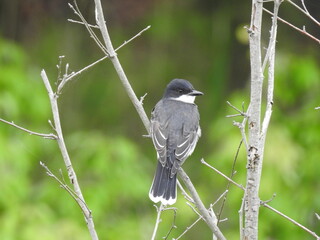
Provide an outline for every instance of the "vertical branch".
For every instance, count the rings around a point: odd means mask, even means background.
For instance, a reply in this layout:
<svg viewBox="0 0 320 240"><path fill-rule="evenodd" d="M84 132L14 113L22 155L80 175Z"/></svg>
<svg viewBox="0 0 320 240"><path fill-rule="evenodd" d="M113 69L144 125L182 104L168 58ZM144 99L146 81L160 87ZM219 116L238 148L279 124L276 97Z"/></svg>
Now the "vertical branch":
<svg viewBox="0 0 320 240"><path fill-rule="evenodd" d="M47 90L50 101L53 117L54 122L54 126L57 136L57 142L61 152L66 167L68 172L68 176L74 188L74 190L78 198L76 199L84 215L92 240L98 240L98 237L94 227L94 224L91 212L88 208L86 204L80 187L68 153L64 140L60 120L59 111L57 101L58 95L55 93L53 91L48 78L45 71L42 69L41 74L42 79Z"/></svg>
<svg viewBox="0 0 320 240"><path fill-rule="evenodd" d="M164 209L164 207L162 203L161 202L159 209L155 204L155 206L157 210L157 216L155 225L154 230L152 235L151 240L155 240L156 235L159 225L159 224L161 221L161 214Z"/></svg>
<svg viewBox="0 0 320 240"><path fill-rule="evenodd" d="M260 202L258 194L260 182L262 159L262 154L260 142L260 127L261 105L261 101L263 81L263 74L261 66L261 37L262 15L263 1L256 0L252 0L252 11L250 28L248 30L249 35L250 53L251 77L250 109L248 119L249 139L248 146L247 171L246 192L244 204L245 221L244 232L244 239L257 239L258 233L258 217Z"/></svg>
<svg viewBox="0 0 320 240"><path fill-rule="evenodd" d="M259 190L261 175L265 140L268 127L272 113L274 82L274 71L275 51L277 28L277 16L281 0L274 0L274 13L271 30L271 34L268 47L263 65L261 63L261 33L262 19L263 1L253 0L252 8L251 25L249 30L250 48L251 76L251 89L250 104L251 108L249 114L248 122L249 128L249 149L247 169L247 182L244 200L245 226L244 229L244 239L258 239L258 220L260 204L259 195ZM267 101L266 109L263 121L261 126L261 114L263 79L263 70L267 62L269 63L268 74Z"/></svg>
<svg viewBox="0 0 320 240"><path fill-rule="evenodd" d="M273 99L274 85L275 55L275 51L277 32L277 19L278 15L279 7L281 3L281 0L275 0L274 3L274 11L272 19L272 25L270 39L268 49L268 55L266 56L266 60L267 58L269 63L268 72L268 78L267 99L267 105L264 118L262 125L261 136L263 143L265 139L268 127L271 117L272 113Z"/></svg>

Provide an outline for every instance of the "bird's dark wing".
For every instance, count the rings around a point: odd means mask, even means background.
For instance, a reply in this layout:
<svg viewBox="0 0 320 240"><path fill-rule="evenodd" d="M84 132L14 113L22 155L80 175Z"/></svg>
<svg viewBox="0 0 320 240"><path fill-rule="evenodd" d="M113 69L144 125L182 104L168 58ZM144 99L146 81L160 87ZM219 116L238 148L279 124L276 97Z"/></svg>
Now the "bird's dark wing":
<svg viewBox="0 0 320 240"><path fill-rule="evenodd" d="M196 129L192 131L188 131L184 130L182 136L177 145L175 152L175 156L176 160L175 159L171 173L171 175L172 175L176 174L178 170L183 163L186 159L188 157L192 154L195 148L196 144L198 140L201 135L201 130L199 125Z"/></svg>
<svg viewBox="0 0 320 240"><path fill-rule="evenodd" d="M167 145L168 133L165 127L166 126L161 126L159 122L155 119L151 119L151 135L153 143L157 152L158 158L158 159L162 165L163 166L165 166L167 157Z"/></svg>

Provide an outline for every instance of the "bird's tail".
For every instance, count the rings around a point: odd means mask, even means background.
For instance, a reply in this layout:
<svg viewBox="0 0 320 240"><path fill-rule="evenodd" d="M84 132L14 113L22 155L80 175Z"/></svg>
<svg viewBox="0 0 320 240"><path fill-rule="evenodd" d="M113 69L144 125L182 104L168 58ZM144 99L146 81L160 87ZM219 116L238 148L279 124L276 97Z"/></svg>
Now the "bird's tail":
<svg viewBox="0 0 320 240"><path fill-rule="evenodd" d="M160 201L163 205L171 205L175 203L177 198L176 189L176 173L175 175L171 177L171 169L167 167L163 167L161 163L159 161L158 163L155 175L149 194L150 199L154 202L156 203Z"/></svg>

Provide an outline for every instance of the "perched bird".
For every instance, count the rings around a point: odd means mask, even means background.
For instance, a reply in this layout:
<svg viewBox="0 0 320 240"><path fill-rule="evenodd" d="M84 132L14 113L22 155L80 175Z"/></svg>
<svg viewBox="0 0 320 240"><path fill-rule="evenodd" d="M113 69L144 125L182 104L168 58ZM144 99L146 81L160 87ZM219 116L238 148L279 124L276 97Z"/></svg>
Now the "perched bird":
<svg viewBox="0 0 320 240"><path fill-rule="evenodd" d="M175 203L177 198L176 184L177 173L179 169L184 162L192 153L201 134L201 130L199 124L199 114L197 105L194 102L196 96L203 95L203 93L194 89L192 85L189 81L181 79L173 79L167 86L164 94L162 98L156 105L152 111L151 118L151 125L150 134L155 148L157 152L157 158L158 162L156 171L149 194L150 199L156 203L160 201L163 205L171 205Z"/></svg>

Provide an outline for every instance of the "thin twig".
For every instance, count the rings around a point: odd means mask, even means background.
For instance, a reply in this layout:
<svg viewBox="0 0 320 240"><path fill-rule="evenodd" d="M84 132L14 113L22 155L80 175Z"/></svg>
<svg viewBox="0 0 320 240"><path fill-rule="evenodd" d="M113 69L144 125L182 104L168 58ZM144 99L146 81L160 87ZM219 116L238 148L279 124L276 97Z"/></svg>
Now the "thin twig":
<svg viewBox="0 0 320 240"><path fill-rule="evenodd" d="M201 214L197 211L195 207L193 206L188 202L185 203L199 216L197 217L203 218Z"/></svg>
<svg viewBox="0 0 320 240"><path fill-rule="evenodd" d="M124 43L120 45L120 46L115 49L115 53L116 52L124 46L136 38L140 36L141 36L142 33L150 29L151 27L151 25L148 26L142 30L134 36L128 40L124 41Z"/></svg>
<svg viewBox="0 0 320 240"><path fill-rule="evenodd" d="M152 240L154 240L156 236L157 231L159 226L159 224L161 221L161 214L164 208L164 207L161 202L160 207L157 207L157 205L154 205L157 211L157 216L155 225L151 239Z"/></svg>
<svg viewBox="0 0 320 240"><path fill-rule="evenodd" d="M227 176L215 168L209 164L203 159L201 159L201 163L207 166L222 176L227 179L227 180L243 190L245 190L245 188L241 185L237 183Z"/></svg>
<svg viewBox="0 0 320 240"><path fill-rule="evenodd" d="M74 7L73 5L69 3L68 5L81 20L85 26L90 35L94 40L99 47L104 53L105 55L109 56L109 54L106 49L97 36L91 28L90 26L83 16L78 7L76 1L74 1Z"/></svg>
<svg viewBox="0 0 320 240"><path fill-rule="evenodd" d="M194 204L195 204L195 203L191 196L189 196L183 187L178 179L177 178L177 182L178 186L182 192L182 194L185 198L186 200Z"/></svg>
<svg viewBox="0 0 320 240"><path fill-rule="evenodd" d="M79 198L75 192L75 191L70 188L66 183L63 178L62 182L58 177L54 175L51 171L44 163L40 161L40 165L46 170L47 175L53 178L58 182L61 187L67 191L76 202L81 209L81 204L80 206L79 201L83 203L86 207L88 211L89 213L90 211L90 210L85 202L83 202L81 198ZM60 172L62 176L62 172Z"/></svg>
<svg viewBox="0 0 320 240"><path fill-rule="evenodd" d="M227 188L216 200L215 202L210 205L210 209L211 208L215 205L224 197L228 194L229 190ZM218 217L218 221L219 223L219 219Z"/></svg>
<svg viewBox="0 0 320 240"><path fill-rule="evenodd" d="M243 216L244 212L244 208L246 195L246 189L244 192L244 196L243 196L240 208L238 212L239 214L239 226L240 236L240 240L243 240L244 239L243 235L244 237L244 214Z"/></svg>
<svg viewBox="0 0 320 240"><path fill-rule="evenodd" d="M248 117L247 113L244 112L240 110L233 105L228 101L227 100L227 104L232 108L237 111L240 115L244 117ZM230 117L234 115L228 115L225 117Z"/></svg>
<svg viewBox="0 0 320 240"><path fill-rule="evenodd" d="M235 155L231 171L230 175L230 179L232 179L235 173L235 167L236 163L239 153L243 140L244 139L242 139L239 144L238 148ZM230 186L230 181L228 181L226 191L226 193L223 200L219 213L217 214L218 220L218 224L219 224L222 213L227 197Z"/></svg>
<svg viewBox="0 0 320 240"><path fill-rule="evenodd" d="M166 236L163 237L164 240L166 240L169 236L171 234L172 230L177 228L177 226L175 224L176 220L177 210L176 208L170 208L172 211L173 209L174 214L173 217L173 221L171 227L166 235ZM170 209L168 208L165 210L169 210Z"/></svg>
<svg viewBox="0 0 320 240"><path fill-rule="evenodd" d="M294 29L307 36L318 43L319 45L320 43L320 39L317 38L303 29L301 29L297 27L285 20L279 17L277 17L278 20L286 24ZM265 8L263 8L264 11L271 15L273 15L273 13Z"/></svg>
<svg viewBox="0 0 320 240"><path fill-rule="evenodd" d="M265 111L265 115L262 123L261 136L262 142L264 142L266 137L267 131L270 121L272 113L273 102L274 82L275 50L276 45L277 29L277 21L278 13L281 2L281 0L275 0L274 5L274 10L272 24L269 44L267 52L266 60L269 62L268 75L267 99L267 106Z"/></svg>
<svg viewBox="0 0 320 240"><path fill-rule="evenodd" d="M174 240L178 240L179 239L184 235L197 223L203 218L201 217L198 218L198 219L185 229L185 231L181 233L178 237L173 239Z"/></svg>
<svg viewBox="0 0 320 240"><path fill-rule="evenodd" d="M85 23L71 19L66 19L70 22L80 24L85 25ZM88 24L89 27L94 28L100 28L96 25Z"/></svg>
<svg viewBox="0 0 320 240"><path fill-rule="evenodd" d="M271 210L281 216L288 220L294 224L310 234L318 240L320 239L320 236L319 236L314 232L307 228L291 218L274 208L267 204L268 203L262 202L261 201L261 205Z"/></svg>
<svg viewBox="0 0 320 240"><path fill-rule="evenodd" d="M214 214L210 214L209 212L204 205L199 196L196 190L187 174L186 174L182 168L180 168L179 171L179 175L182 179L187 187L190 193L190 194L195 202L195 204L201 215L207 224L214 234L218 239L225 239L224 235L222 233L216 224L217 224L217 218Z"/></svg>
<svg viewBox="0 0 320 240"><path fill-rule="evenodd" d="M201 216L197 210L196 212L196 210L192 205L187 202L186 204L198 215L197 221L196 219L195 222L194 222L189 226L185 229L185 231L180 234L176 239L174 238L173 240L177 240L179 239L187 232L198 222L202 219L203 219L202 214ZM212 208L215 204L221 200L221 198L222 198L227 194L228 190L226 190L226 191L222 193L216 201L212 204L210 204L210 209L209 207L208 211L210 210L212 214L214 214ZM222 221L223 220L219 221L222 222Z"/></svg>
<svg viewBox="0 0 320 240"><path fill-rule="evenodd" d="M295 3L294 2L290 0L285 0L292 5L308 17L315 23L319 26L320 26L320 22L318 21L310 14L305 5L304 0L301 0L302 6L303 4L303 9Z"/></svg>
<svg viewBox="0 0 320 240"><path fill-rule="evenodd" d="M0 118L0 121L12 126L28 133L31 135L34 135L42 137L46 139L58 140L57 139L59 138L54 134L52 133L48 134L44 134L32 131L17 125L13 122L10 122Z"/></svg>
<svg viewBox="0 0 320 240"><path fill-rule="evenodd" d="M100 62L106 59L107 58L109 57L107 56L105 56L92 63L88 65L80 70L76 72L74 72L70 74L66 77L63 78L58 87L57 94L61 94L63 88L66 83L78 75L82 73L95 65Z"/></svg>
<svg viewBox="0 0 320 240"><path fill-rule="evenodd" d="M122 67L114 49L111 41L105 21L105 20L102 8L101 1L99 0L93 0L95 1L96 11L96 16L97 24L99 27L104 40L105 45L107 50L110 55L110 59L115 69L124 88L127 93L128 96L133 104L145 127L148 133L149 133L150 129L150 123L148 117L145 112L142 105L134 92L130 83Z"/></svg>

